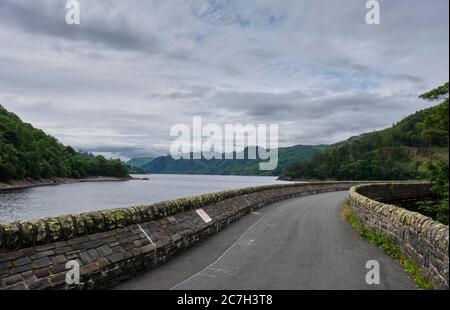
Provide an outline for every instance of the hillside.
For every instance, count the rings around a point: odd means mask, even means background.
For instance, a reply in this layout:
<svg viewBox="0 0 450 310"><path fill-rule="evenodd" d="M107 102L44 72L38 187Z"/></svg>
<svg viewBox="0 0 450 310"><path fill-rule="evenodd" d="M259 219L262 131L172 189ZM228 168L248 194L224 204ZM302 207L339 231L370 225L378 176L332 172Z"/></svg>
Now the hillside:
<svg viewBox="0 0 450 310"><path fill-rule="evenodd" d="M426 176L428 161L448 160L448 139L440 135L429 135L425 120L443 108L448 102L434 107L420 111L404 119L390 128L384 130L366 134L348 140L326 151L316 155L310 160L306 162L300 162L287 168L284 174L287 178L304 179L373 180L412 179L422 178Z"/></svg>
<svg viewBox="0 0 450 310"><path fill-rule="evenodd" d="M7 181L13 179L33 178L34 179L58 177L77 178L81 178L89 176L106 176L123 177L128 175L128 170L125 164L119 160L108 160L101 156L94 156L91 154L77 152L69 146L65 146L59 142L53 137L46 134L41 130L34 128L32 125L22 122L19 117L5 109L0 104L0 181Z"/></svg>
<svg viewBox="0 0 450 310"><path fill-rule="evenodd" d="M142 158L134 158L126 162L127 165L133 168L140 168L154 160L154 158L152 157L144 157Z"/></svg>
<svg viewBox="0 0 450 310"><path fill-rule="evenodd" d="M289 165L297 161L302 161L310 159L316 154L322 151L327 146L309 146L299 145L291 147L279 149L279 163L277 169L273 171L260 171L259 166L260 160L251 160L247 159L241 160L233 159L235 160L207 160L203 159L199 160L191 160L187 159L175 160L170 156L160 157L155 159L142 167L147 173L166 174L198 174L231 175L269 175L278 176ZM244 152L248 154L248 148Z"/></svg>

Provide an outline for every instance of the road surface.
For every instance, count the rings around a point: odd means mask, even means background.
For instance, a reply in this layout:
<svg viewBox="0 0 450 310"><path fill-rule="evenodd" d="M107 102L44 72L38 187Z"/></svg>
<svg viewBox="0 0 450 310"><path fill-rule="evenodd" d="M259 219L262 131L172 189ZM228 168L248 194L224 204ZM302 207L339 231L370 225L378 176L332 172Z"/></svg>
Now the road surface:
<svg viewBox="0 0 450 310"><path fill-rule="evenodd" d="M211 289L223 290L260 289L265 290L292 289L416 289L414 282L398 263L382 253L381 249L371 246L366 240L361 240L351 226L341 218L340 213L347 192L334 192L293 199L270 205L244 217L217 234L155 269L133 278L115 287L115 289L171 289L190 290ZM380 265L380 285L367 285L365 279L368 270L364 267L369 260L377 260Z"/></svg>

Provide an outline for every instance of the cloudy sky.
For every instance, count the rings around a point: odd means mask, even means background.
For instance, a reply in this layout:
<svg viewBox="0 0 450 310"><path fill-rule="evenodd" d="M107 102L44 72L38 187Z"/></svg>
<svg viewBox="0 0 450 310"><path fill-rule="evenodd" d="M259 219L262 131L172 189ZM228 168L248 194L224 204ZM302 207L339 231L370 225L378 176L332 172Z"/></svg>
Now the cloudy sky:
<svg viewBox="0 0 450 310"><path fill-rule="evenodd" d="M0 104L19 115L23 119L55 136L63 143L92 151L128 157L167 152L173 139L169 135L170 127L177 123L191 123L193 115L201 115L205 123L276 123L280 125L280 145L333 143L361 133L383 128L428 105L416 98L423 92L449 80L449 0L416 1L412 0L381 1L381 24L369 26L365 22L366 0L81 0L81 25L65 24L66 0L0 0Z"/></svg>

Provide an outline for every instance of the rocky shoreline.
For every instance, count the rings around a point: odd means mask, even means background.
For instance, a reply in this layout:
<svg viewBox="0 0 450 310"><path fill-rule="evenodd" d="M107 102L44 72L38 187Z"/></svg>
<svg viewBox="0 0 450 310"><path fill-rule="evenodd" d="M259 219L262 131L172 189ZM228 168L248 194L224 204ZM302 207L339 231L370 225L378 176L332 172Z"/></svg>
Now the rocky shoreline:
<svg viewBox="0 0 450 310"><path fill-rule="evenodd" d="M20 180L13 180L6 182L0 182L0 191L21 189L28 188L44 186L49 186L65 184L71 184L87 182L116 182L134 180L147 180L144 178L135 178L130 176L126 177L112 177L97 176L93 177L89 177L80 179L62 178L55 178L35 180L35 179L28 178Z"/></svg>

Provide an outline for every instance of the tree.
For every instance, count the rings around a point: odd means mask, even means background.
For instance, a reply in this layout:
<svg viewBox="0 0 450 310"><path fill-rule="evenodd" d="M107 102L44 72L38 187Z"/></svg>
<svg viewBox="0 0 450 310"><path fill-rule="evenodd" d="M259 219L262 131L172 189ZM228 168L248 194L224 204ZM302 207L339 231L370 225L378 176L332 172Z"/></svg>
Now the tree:
<svg viewBox="0 0 450 310"><path fill-rule="evenodd" d="M436 162L429 161L428 168L429 171L428 178L432 185L433 192L438 196L439 200L438 202L425 202L420 205L419 209L426 213L430 214L438 220L448 225L449 221L449 170L448 157L447 160L440 160ZM442 101L437 108L430 113L421 124L424 129L424 134L427 136L437 136L445 138L447 148L448 148L449 128L449 83L447 83L422 95L419 98L429 101Z"/></svg>
<svg viewBox="0 0 450 310"><path fill-rule="evenodd" d="M442 156L442 152L448 151L448 83L421 96L425 100L444 100L441 104L415 113L407 117L390 128L361 135L340 143L316 155L307 162L300 162L287 168L282 172L287 176L295 179L328 179L347 180L351 179L370 180L387 180L424 179L427 177L428 160Z"/></svg>
<svg viewBox="0 0 450 310"><path fill-rule="evenodd" d="M92 154L85 152L77 152L69 146L64 146L55 138L46 134L41 130L35 128L29 124L24 123L14 114L9 112L0 105L0 181L7 181L11 179L21 179L27 177L35 178L66 177L78 178L88 176L94 176L98 175L123 177L128 175L128 171L127 166L121 160L108 160L101 156L96 158Z"/></svg>
<svg viewBox="0 0 450 310"><path fill-rule="evenodd" d="M421 99L432 102L437 101L442 101L440 105L427 116L422 125L424 129L424 133L429 136L437 136L446 138L447 145L448 145L449 127L449 84L448 82L443 85L431 91L424 94L419 97Z"/></svg>

